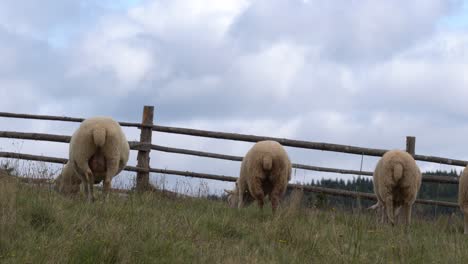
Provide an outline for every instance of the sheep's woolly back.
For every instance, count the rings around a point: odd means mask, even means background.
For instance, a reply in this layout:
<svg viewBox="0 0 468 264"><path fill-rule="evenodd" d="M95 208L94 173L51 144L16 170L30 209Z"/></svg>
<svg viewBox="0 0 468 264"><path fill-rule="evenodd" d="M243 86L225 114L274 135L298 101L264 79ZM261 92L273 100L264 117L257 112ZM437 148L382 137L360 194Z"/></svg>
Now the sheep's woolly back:
<svg viewBox="0 0 468 264"><path fill-rule="evenodd" d="M385 153L377 165L373 175L376 194L380 199L382 201L386 195L386 190L392 190L399 187L399 192L397 197L395 197L395 201L399 203L415 201L421 182L421 173L415 161L411 155L404 151L398 150L392 150Z"/></svg>
<svg viewBox="0 0 468 264"><path fill-rule="evenodd" d="M416 199L421 183L421 173L413 157L405 151L397 150L392 150L385 153L381 159L378 162L374 172L373 179L374 191L380 204L385 208L390 206L392 208L397 208L404 205L412 205ZM393 204L388 204L390 200Z"/></svg>
<svg viewBox="0 0 468 264"><path fill-rule="evenodd" d="M83 164L87 163L99 148L100 152L108 159L117 159L119 162L119 168L118 173L122 170L128 161L129 153L129 147L128 142L119 124L111 118L107 117L95 117L84 120L78 129L73 135L70 144L69 154L70 160L76 164ZM76 168L76 165L75 168L79 174L83 174L86 168Z"/></svg>
<svg viewBox="0 0 468 264"><path fill-rule="evenodd" d="M254 199L263 201L264 196L269 195L274 209L277 202L284 194L288 183L291 178L291 162L284 148L277 141L262 141L255 144L247 153L243 159L239 178L237 182L237 186L235 191L230 194L239 196L233 199L234 203L238 200L241 192L246 202L250 201Z"/></svg>
<svg viewBox="0 0 468 264"><path fill-rule="evenodd" d="M62 175L58 179L57 183L64 182L64 178L68 181L73 178L79 178L85 182L92 184L105 180L105 184L110 181L109 176L113 177L122 171L128 161L130 148L127 140L119 124L111 118L107 117L93 117L83 121L79 127L72 136L69 147L69 161L62 171ZM88 172L92 172L93 166L95 170L93 174L95 182L91 183L85 176Z"/></svg>
<svg viewBox="0 0 468 264"><path fill-rule="evenodd" d="M257 179L261 179L262 181L266 181L277 184L286 185L290 179L291 175L291 162L284 148L276 141L260 141L253 146L247 153L243 159L241 173L239 179L248 182L251 187Z"/></svg>
<svg viewBox="0 0 468 264"><path fill-rule="evenodd" d="M458 200L460 208L465 214L468 214L468 166L466 167L465 167L459 179L459 189Z"/></svg>

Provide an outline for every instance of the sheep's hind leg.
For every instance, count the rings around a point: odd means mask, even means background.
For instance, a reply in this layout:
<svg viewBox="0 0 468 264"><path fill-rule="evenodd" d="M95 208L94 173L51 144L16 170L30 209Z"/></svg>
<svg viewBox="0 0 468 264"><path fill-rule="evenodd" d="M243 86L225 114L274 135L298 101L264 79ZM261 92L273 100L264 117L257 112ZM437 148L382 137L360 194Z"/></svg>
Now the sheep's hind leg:
<svg viewBox="0 0 468 264"><path fill-rule="evenodd" d="M381 205L380 208L377 208L380 219L380 223L383 224L387 223L386 212L386 207L383 205Z"/></svg>
<svg viewBox="0 0 468 264"><path fill-rule="evenodd" d="M262 210L264 205L264 198L265 196L264 191L262 188L262 180L259 178L254 178L256 179L252 179L252 184L250 185L249 186L251 196L256 200L260 209Z"/></svg>
<svg viewBox="0 0 468 264"><path fill-rule="evenodd" d="M88 199L89 195L89 184L87 179L85 179L82 181L84 190L85 198Z"/></svg>
<svg viewBox="0 0 468 264"><path fill-rule="evenodd" d="M403 213L405 221L405 223L408 227L411 223L411 219L412 205L407 203L403 205Z"/></svg>
<svg viewBox="0 0 468 264"><path fill-rule="evenodd" d="M264 195L259 195L261 194L257 195L257 202L260 209L261 210L263 209L264 205Z"/></svg>
<svg viewBox="0 0 468 264"><path fill-rule="evenodd" d="M90 168L88 162L89 159L86 159L86 162L82 161L83 162L77 162L75 161L74 165L77 173L81 175L82 181L83 182L85 195L88 202L93 202L94 200L93 186L94 182L94 177L93 173Z"/></svg>
<svg viewBox="0 0 468 264"><path fill-rule="evenodd" d="M270 195L269 194L272 206L272 210L274 214L275 213L279 205L280 197L284 194L287 185L280 185L278 184L274 186Z"/></svg>
<svg viewBox="0 0 468 264"><path fill-rule="evenodd" d="M87 199L90 203L95 201L94 190L94 175L92 171L88 168L86 173L87 183L85 183L85 189L87 184L88 186L89 191L85 194L87 194Z"/></svg>
<svg viewBox="0 0 468 264"><path fill-rule="evenodd" d="M239 181L235 184L237 185L236 188L238 199L238 209L243 208L244 206L244 194L246 190L246 188L245 184Z"/></svg>
<svg viewBox="0 0 468 264"><path fill-rule="evenodd" d="M391 196L388 196L385 200L386 206L385 206L386 211L386 215L388 220L393 227L395 224L394 210L393 199Z"/></svg>
<svg viewBox="0 0 468 264"><path fill-rule="evenodd" d="M104 181L103 186L104 195L105 199L107 199L109 195L111 188L111 183L112 179L117 173L119 169L119 159L117 159L113 158L113 159L110 158L106 160L107 166L107 170L106 172Z"/></svg>

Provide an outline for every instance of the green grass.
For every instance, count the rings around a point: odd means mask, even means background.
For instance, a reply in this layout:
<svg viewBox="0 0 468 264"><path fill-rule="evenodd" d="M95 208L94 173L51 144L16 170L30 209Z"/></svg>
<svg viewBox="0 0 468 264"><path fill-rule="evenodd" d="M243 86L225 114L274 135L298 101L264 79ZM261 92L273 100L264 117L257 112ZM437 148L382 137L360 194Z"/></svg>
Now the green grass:
<svg viewBox="0 0 468 264"><path fill-rule="evenodd" d="M300 208L297 197L285 202L277 214L273 215L268 207L261 213L255 205L242 210L227 208L223 202L191 198L169 198L157 193L150 193L142 195L132 194L127 198L114 195L104 203L101 198L93 204L88 204L81 198L66 198L46 189L19 184L14 179L0 179L0 263L468 263L468 238L462 235L462 222L459 216L438 218L434 222L416 218L408 233L401 226L391 227L378 224L375 215L366 213L356 214L333 210L319 210Z"/></svg>

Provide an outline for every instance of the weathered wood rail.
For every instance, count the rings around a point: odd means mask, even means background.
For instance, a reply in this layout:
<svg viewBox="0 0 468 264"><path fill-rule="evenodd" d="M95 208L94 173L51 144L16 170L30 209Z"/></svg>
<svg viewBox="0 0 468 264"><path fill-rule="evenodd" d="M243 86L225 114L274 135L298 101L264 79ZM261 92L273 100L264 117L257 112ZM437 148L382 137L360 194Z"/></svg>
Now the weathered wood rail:
<svg viewBox="0 0 468 264"><path fill-rule="evenodd" d="M308 149L355 154L371 156L381 156L388 150L382 149L368 148L344 145L296 140L272 137L261 136L240 134L234 133L218 132L203 130L155 125L148 125L140 123L124 122L119 122L120 125L127 127L134 127L138 128L147 127L157 132L169 133L194 136L250 142L256 142L262 140L275 140L285 146ZM41 115L21 114L2 112L0 112L0 117L34 119L73 122L82 122L84 118L79 118L59 116ZM431 162L442 164L458 166L464 166L468 165L468 161L434 156L422 155L414 155L415 159L420 161Z"/></svg>
<svg viewBox="0 0 468 264"><path fill-rule="evenodd" d="M242 157L238 156L229 155L206 152L198 151L154 145L148 142L130 141L129 143L131 150L142 150L147 151L150 149L164 152L182 154L203 157L235 161L242 161ZM36 133L28 133L4 131L0 131L0 137L7 138L47 141L56 142L69 143L71 136ZM369 171L347 170L299 164L293 163L293 168L315 171L365 176L372 176L373 173ZM458 184L458 178L454 177L441 176L427 175L423 175L423 182ZM138 167L146 167L141 165Z"/></svg>
<svg viewBox="0 0 468 264"><path fill-rule="evenodd" d="M150 167L150 151L154 150L162 152L181 154L202 157L236 161L241 161L243 157L162 146L152 144L151 137L152 131L158 132L238 141L253 142L264 140L275 140L284 146L291 147L336 152L372 156L381 156L388 150L308 141L271 137L211 131L195 129L153 125L153 106L145 106L141 123L119 122L121 126L141 129L140 141L133 141L129 142L131 149L138 151L138 160L137 167L127 166L124 170L137 172L137 189L144 190L148 185L150 172L233 182L237 178L227 176L181 171L157 169ZM7 131L0 131L0 138L24 139L66 143L70 141L71 136L36 133L31 133ZM458 166L466 166L468 161L452 159L440 157L415 154L415 137L408 137L406 149L416 160ZM317 192L334 195L375 200L375 195L368 193L363 193L312 186L304 186L290 183L290 188L299 188L309 192ZM82 122L84 118L67 117L63 116L37 115L0 112L0 117L43 120L73 122ZM315 171L364 176L372 176L372 172L367 171L339 169L293 163L293 168ZM0 157L40 161L65 164L67 159L8 152L0 152ZM458 184L458 177L423 175L423 182ZM458 206L454 203L428 200L418 200L418 203L454 207Z"/></svg>

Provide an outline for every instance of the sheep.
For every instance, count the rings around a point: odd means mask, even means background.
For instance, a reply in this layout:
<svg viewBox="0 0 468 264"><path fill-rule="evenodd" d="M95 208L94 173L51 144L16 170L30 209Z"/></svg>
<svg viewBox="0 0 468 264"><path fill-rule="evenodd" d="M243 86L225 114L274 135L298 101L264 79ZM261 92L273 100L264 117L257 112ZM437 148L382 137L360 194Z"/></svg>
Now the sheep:
<svg viewBox="0 0 468 264"><path fill-rule="evenodd" d="M280 198L284 196L288 183L291 178L291 162L284 148L278 142L269 140L258 142L248 151L242 161L239 178L236 182L236 186L234 190L225 190L228 195L228 206L241 208L246 206L255 200L258 202L258 206L262 209L264 204L264 197L268 195L272 205L273 212L275 212L278 206Z"/></svg>
<svg viewBox="0 0 468 264"><path fill-rule="evenodd" d="M55 180L55 185L54 189L59 192L68 195L73 195L78 193L80 189L80 184L82 183L81 178L69 164L70 163L66 163L61 173ZM97 155L93 155L89 161L89 166L92 172L95 174L104 172L106 168L105 159L104 155ZM95 177L95 183L99 183L101 181Z"/></svg>
<svg viewBox="0 0 468 264"><path fill-rule="evenodd" d="M94 199L93 185L103 181L103 190L107 197L110 190L112 178L123 170L129 158L129 144L119 124L111 118L107 117L93 117L83 121L80 126L72 136L69 148L69 160L62 170L61 174L56 181L56 189L64 193L69 192L74 193L79 190L79 184L83 182L85 194L89 202L96 200Z"/></svg>
<svg viewBox="0 0 468 264"><path fill-rule="evenodd" d="M464 216L464 234L468 236L468 166L466 166L463 171L459 179L459 185L458 202L461 210Z"/></svg>
<svg viewBox="0 0 468 264"><path fill-rule="evenodd" d="M377 197L378 202L370 208L382 210L381 215L381 221L388 220L393 226L395 223L395 217L398 213L401 206L402 207L406 225L408 226L411 221L411 215L412 205L416 199L417 194L421 185L421 172L414 159L409 153L399 150L392 150L385 153L377 164L373 176L373 181L374 191Z"/></svg>
<svg viewBox="0 0 468 264"><path fill-rule="evenodd" d="M74 171L69 164L68 162L62 169L62 171L56 179L55 178L54 185L54 190L66 195L74 195L78 193L80 189L81 180L80 178Z"/></svg>

